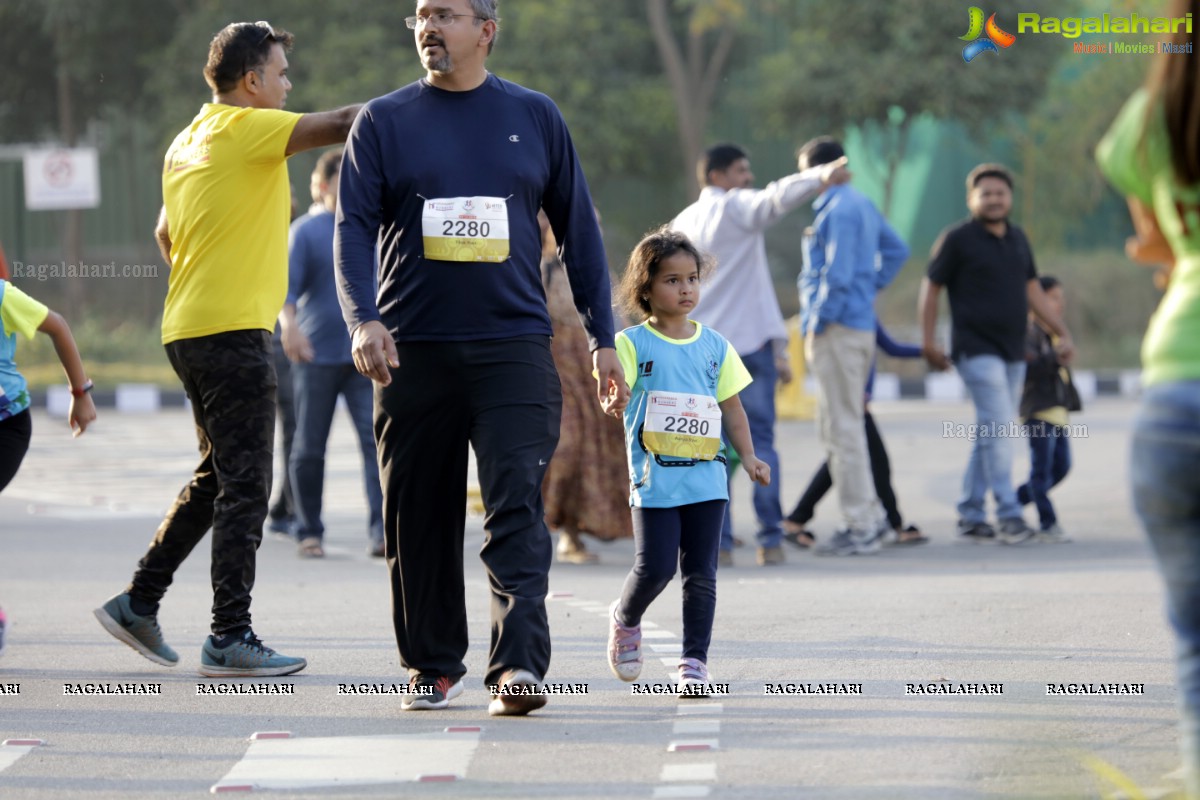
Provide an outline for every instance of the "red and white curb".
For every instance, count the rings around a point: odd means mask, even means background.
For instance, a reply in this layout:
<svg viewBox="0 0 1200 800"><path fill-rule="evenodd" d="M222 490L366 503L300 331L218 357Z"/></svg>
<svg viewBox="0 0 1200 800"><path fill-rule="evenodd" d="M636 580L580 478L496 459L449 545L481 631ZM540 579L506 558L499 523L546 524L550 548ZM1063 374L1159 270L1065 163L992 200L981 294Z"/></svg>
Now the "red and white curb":
<svg viewBox="0 0 1200 800"><path fill-rule="evenodd" d="M307 738L294 736L288 732L261 732L250 736L250 745L243 758L209 790L214 794L272 790L306 791L327 788L365 786L415 782L451 782L463 779L478 745L482 729L477 726L453 726L436 733L420 734Z"/></svg>
<svg viewBox="0 0 1200 800"><path fill-rule="evenodd" d="M45 745L45 740L33 738L20 739L15 738L0 742L0 773L11 766L22 757L38 747Z"/></svg>

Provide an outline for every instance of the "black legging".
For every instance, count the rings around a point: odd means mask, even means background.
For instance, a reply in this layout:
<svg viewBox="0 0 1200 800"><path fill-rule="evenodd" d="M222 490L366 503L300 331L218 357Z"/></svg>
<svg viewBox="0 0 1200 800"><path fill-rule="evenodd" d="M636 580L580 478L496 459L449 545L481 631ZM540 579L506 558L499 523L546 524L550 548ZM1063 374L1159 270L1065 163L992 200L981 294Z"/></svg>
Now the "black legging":
<svg viewBox="0 0 1200 800"><path fill-rule="evenodd" d="M865 410L864 415L866 437L872 474L877 495L886 513L889 524L894 529L899 530L902 524L902 518L897 506L897 502L890 480L890 461L881 437L870 412ZM813 518L817 504L833 485L828 460L817 471L794 509L786 518L802 526Z"/></svg>
<svg viewBox="0 0 1200 800"><path fill-rule="evenodd" d="M0 492L4 489L15 476L28 450L32 431L31 415L27 409L11 417L0 421Z"/></svg>

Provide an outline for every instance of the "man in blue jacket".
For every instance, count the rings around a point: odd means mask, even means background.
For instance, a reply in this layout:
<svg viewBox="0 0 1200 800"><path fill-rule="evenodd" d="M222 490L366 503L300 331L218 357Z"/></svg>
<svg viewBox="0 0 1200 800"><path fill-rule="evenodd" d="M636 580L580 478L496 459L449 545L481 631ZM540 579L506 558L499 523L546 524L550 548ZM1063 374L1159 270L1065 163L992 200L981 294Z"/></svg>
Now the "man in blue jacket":
<svg viewBox="0 0 1200 800"><path fill-rule="evenodd" d="M340 297L357 369L375 381L375 424L384 493L385 548L392 584L394 626L402 664L410 673L412 692L401 701L404 709L442 708L461 693L468 639L462 564L468 444L475 449L487 534L481 553L492 589L491 645L485 683L492 691L491 714L524 714L546 703L537 688L550 663L550 641L545 602L553 547L543 519L542 480L558 439L562 395L549 344L552 330L540 277L541 238L537 210L544 209L560 247L576 307L589 338L601 396L613 391L619 410L629 395L616 354L607 262L588 187L565 122L550 98L490 74L484 66L498 31L497 0L418 0L415 16L408 18L427 77L370 102L358 117L346 146L341 173L335 248ZM378 296L373 289L375 248L380 256Z"/></svg>
<svg viewBox="0 0 1200 800"><path fill-rule="evenodd" d="M876 292L889 284L908 257L909 249L868 198L848 184L827 187L813 204L817 216L804 241L804 266L799 281L802 308L801 321L806 357L819 387L818 416L820 439L825 447L844 525L818 553L841 556L877 552L886 522L874 488L865 434L863 391L874 356L876 321L874 306ZM800 170L832 162L845 155L841 144L831 138L821 137L804 144L798 153Z"/></svg>

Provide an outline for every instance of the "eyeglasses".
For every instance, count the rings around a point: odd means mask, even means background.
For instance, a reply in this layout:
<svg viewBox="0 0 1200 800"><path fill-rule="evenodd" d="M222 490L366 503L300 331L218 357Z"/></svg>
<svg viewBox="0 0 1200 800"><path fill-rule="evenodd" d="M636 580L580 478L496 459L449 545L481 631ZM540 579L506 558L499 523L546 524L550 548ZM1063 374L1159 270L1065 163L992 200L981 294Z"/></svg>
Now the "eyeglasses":
<svg viewBox="0 0 1200 800"><path fill-rule="evenodd" d="M437 12L426 16L410 16L405 18L405 24L410 29L417 29L427 26L431 21L435 24L437 28L441 29L449 27L455 23L456 18L461 17L471 17L485 21L489 18L471 14L457 14L442 12Z"/></svg>

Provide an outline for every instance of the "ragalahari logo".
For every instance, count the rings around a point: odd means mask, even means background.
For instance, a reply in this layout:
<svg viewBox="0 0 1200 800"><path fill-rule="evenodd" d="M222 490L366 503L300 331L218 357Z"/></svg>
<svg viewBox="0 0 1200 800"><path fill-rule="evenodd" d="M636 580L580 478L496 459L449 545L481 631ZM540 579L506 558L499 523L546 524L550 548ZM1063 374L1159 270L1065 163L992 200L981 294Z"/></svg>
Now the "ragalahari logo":
<svg viewBox="0 0 1200 800"><path fill-rule="evenodd" d="M994 12L984 24L984 13L980 7L969 7L969 29L967 33L959 38L970 43L963 48L963 59L968 63L985 51L998 52L1000 48L1008 48L1015 42L1016 36L1004 31L996 24Z"/></svg>

